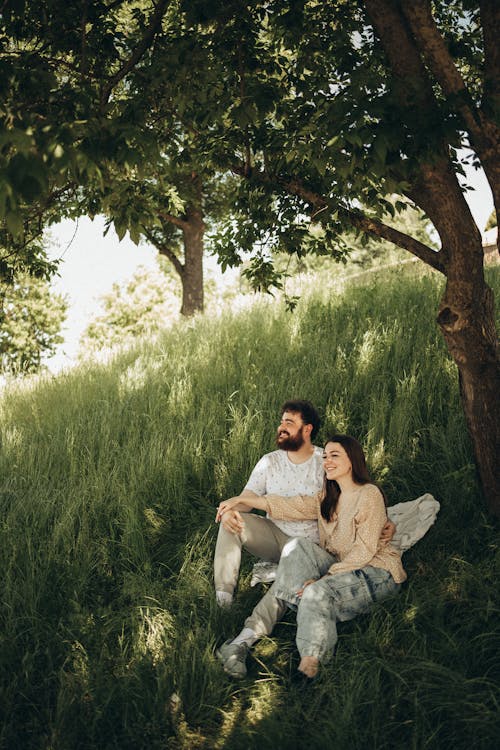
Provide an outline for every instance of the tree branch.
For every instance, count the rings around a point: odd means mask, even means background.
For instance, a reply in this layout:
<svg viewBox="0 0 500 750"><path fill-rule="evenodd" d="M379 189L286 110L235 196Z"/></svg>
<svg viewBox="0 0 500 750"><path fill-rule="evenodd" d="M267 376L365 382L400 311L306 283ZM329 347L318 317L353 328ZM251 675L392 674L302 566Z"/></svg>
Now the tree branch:
<svg viewBox="0 0 500 750"><path fill-rule="evenodd" d="M109 11L113 10L121 5L124 5L127 0L114 0L114 2L111 2L107 7L106 5L106 10Z"/></svg>
<svg viewBox="0 0 500 750"><path fill-rule="evenodd" d="M485 74L484 81L485 85L484 92L486 104L490 98L500 97L500 46L498 42L498 36L500 25L500 6L497 0L480 0L480 8L481 24L483 33L485 60Z"/></svg>
<svg viewBox="0 0 500 750"><path fill-rule="evenodd" d="M366 216L361 210L349 208L324 197L304 186L299 178L278 178L272 179L267 175L261 172L258 174L252 173L252 179L266 185L275 185L289 194L297 196L310 205L313 210L313 216L326 215L335 211L353 227L371 236L387 240L407 251L441 273L445 274L445 267L443 263L441 251L436 251L419 241L377 219ZM240 176L244 176L244 167L234 167L233 171Z"/></svg>
<svg viewBox="0 0 500 750"><path fill-rule="evenodd" d="M179 259L167 245L158 241L150 231L144 227L143 230L145 235L148 240L158 251L162 255L163 255L171 262L179 276L182 279L184 272L184 266Z"/></svg>
<svg viewBox="0 0 500 750"><path fill-rule="evenodd" d="M246 83L244 71L242 45L242 41L239 42L238 49L238 65L239 69L238 71L240 86L240 100L242 106L246 97ZM246 176L250 176L251 172L251 154L249 134L249 129L247 124L244 132L245 162Z"/></svg>
<svg viewBox="0 0 500 750"><path fill-rule="evenodd" d="M489 105L489 96L500 91L500 55L497 37L500 20L499 4L493 0L483 0L481 7L482 22L488 68L485 75L485 97L481 108L476 106L437 26L432 15L430 0L401 0L402 11L411 29L414 39L433 75L444 93L462 119L470 137L470 142L480 159L491 186L497 211L500 209L500 162L499 158L500 130Z"/></svg>
<svg viewBox="0 0 500 750"><path fill-rule="evenodd" d="M401 12L399 4L396 0L365 0L364 4L373 27L380 40L391 69L397 88L398 97L402 105L413 111L417 108L423 108L430 111L435 107L435 99L427 72L424 66L407 21Z"/></svg>
<svg viewBox="0 0 500 750"><path fill-rule="evenodd" d="M108 81L108 82L101 92L100 101L101 108L103 108L108 101L112 91L117 84L133 69L150 46L158 30L161 26L162 20L170 0L160 0L153 15L150 23L142 39L133 52L130 57L112 77Z"/></svg>
<svg viewBox="0 0 500 750"><path fill-rule="evenodd" d="M372 24L381 42L391 70L398 84L395 90L401 109L401 116L405 118L409 130L417 134L430 118L435 118L438 106L431 84L428 72L423 62L425 51L418 35L428 39L421 29L416 28L420 22L412 13L412 3L408 0L363 0ZM439 139L435 144L433 157L422 156L409 179L412 193L419 193L418 205L424 208L440 235L442 243L440 263L448 271L452 256L457 265L464 259L450 240L456 233L445 218L448 211L449 196L453 196L456 210L461 203L460 220L464 234L470 237L477 234L477 229L458 182L457 175L450 159L449 144L445 136L437 134ZM481 161L493 192L496 208L500 211L500 162L498 156L498 127L476 109L477 119L470 115L475 128L470 130L471 144ZM447 64L445 59L443 63L449 77L448 86L459 84L453 74L454 62ZM432 39L432 28L437 31L432 16L427 20L428 34ZM428 0L414 0L418 10L428 6ZM447 48L439 46L441 57L449 56ZM403 6L408 15L403 14ZM415 32L410 22L411 17Z"/></svg>
<svg viewBox="0 0 500 750"><path fill-rule="evenodd" d="M81 40L80 45L81 49L80 70L81 76L83 80L86 76L87 70L87 60L86 56L87 46L87 35L86 31L88 10L88 0L84 0L82 4L81 35Z"/></svg>
<svg viewBox="0 0 500 750"><path fill-rule="evenodd" d="M188 222L178 217L172 215L166 212L158 211L158 216L166 221L183 230L188 227Z"/></svg>
<svg viewBox="0 0 500 750"><path fill-rule="evenodd" d="M402 0L401 5L402 11L410 26L412 33L425 60L447 98L452 97L456 100L456 108L463 118L465 124L473 137L478 139L482 137L479 114L460 72L456 66L443 37L437 27L433 17L429 0Z"/></svg>
<svg viewBox="0 0 500 750"><path fill-rule="evenodd" d="M368 217L359 210L336 204L309 190L303 188L299 180L293 180L281 182L282 187L288 192L297 196L311 204L317 213L325 211L330 212L335 211L355 228L367 234L378 238L387 240L409 252L444 275L445 269L440 258L440 252L434 250L423 243L375 218Z"/></svg>

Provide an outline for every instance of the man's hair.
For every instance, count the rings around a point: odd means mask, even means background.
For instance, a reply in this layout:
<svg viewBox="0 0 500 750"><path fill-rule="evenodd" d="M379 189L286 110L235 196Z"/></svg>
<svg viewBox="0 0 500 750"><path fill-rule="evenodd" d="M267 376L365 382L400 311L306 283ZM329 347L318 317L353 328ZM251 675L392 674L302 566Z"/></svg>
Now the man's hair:
<svg viewBox="0 0 500 750"><path fill-rule="evenodd" d="M287 411L293 413L299 413L302 419L305 424L311 424L313 428L311 432L311 439L314 439L321 425L321 420L318 413L313 405L308 400L289 400L284 403L281 408L281 414Z"/></svg>

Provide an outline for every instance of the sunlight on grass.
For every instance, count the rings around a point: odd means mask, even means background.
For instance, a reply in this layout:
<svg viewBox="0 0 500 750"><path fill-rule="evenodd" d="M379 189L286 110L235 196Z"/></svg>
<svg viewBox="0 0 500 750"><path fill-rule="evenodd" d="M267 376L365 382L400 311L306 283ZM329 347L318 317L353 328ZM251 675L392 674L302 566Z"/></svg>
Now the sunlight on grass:
<svg viewBox="0 0 500 750"><path fill-rule="evenodd" d="M176 740L175 745L170 741L167 746L181 750L195 750L198 748L206 747L206 736L201 732L190 728L185 716L181 699L177 693L173 693L170 697L168 707L171 718Z"/></svg>
<svg viewBox="0 0 500 750"><path fill-rule="evenodd" d="M347 432L349 421L347 414L347 410L344 406L340 397L339 400L335 406L328 406L325 417L325 425L331 426L328 433L335 433L333 432L343 433ZM325 439L329 436L326 433Z"/></svg>
<svg viewBox="0 0 500 750"><path fill-rule="evenodd" d="M383 437L377 441L372 443L371 432L367 440L367 456L371 469L377 477L378 481L382 481L384 475L389 471L390 459L386 451L386 445Z"/></svg>
<svg viewBox="0 0 500 750"><path fill-rule="evenodd" d="M148 507L143 511L146 522L146 533L151 540L156 540L162 533L166 525L166 520L158 514L159 513L152 508Z"/></svg>
<svg viewBox="0 0 500 750"><path fill-rule="evenodd" d="M148 607L139 609L140 619L140 625L137 632L137 642L140 653L150 653L154 664L158 664L162 660L166 659L168 651L172 646L173 641L175 637L175 620L169 611L159 609L155 610Z"/></svg>
<svg viewBox="0 0 500 750"><path fill-rule="evenodd" d="M238 727L241 721L243 700L242 696L233 696L231 704L231 708L220 709L220 713L222 716L222 723L218 731L218 736L213 747L217 750L222 750L222 748L227 747L227 741Z"/></svg>
<svg viewBox="0 0 500 750"><path fill-rule="evenodd" d="M403 613L403 617L407 622L412 623L414 622L417 616L418 612L418 606L417 608L416 604L405 609Z"/></svg>
<svg viewBox="0 0 500 750"><path fill-rule="evenodd" d="M374 328L365 331L357 351L357 369L360 374L368 371L373 365L376 359L378 353L383 345L384 340L387 338L387 334L378 328Z"/></svg>
<svg viewBox="0 0 500 750"><path fill-rule="evenodd" d="M153 359L144 355L139 355L135 361L120 374L119 379L119 395L122 397L131 391L143 389L147 384L148 380L157 373L162 372L162 363L160 359Z"/></svg>
<svg viewBox="0 0 500 750"><path fill-rule="evenodd" d="M246 719L250 725L258 725L267 717L271 715L276 715L282 707L282 697L275 684L272 680L258 680L254 686L250 698L250 704L246 712Z"/></svg>

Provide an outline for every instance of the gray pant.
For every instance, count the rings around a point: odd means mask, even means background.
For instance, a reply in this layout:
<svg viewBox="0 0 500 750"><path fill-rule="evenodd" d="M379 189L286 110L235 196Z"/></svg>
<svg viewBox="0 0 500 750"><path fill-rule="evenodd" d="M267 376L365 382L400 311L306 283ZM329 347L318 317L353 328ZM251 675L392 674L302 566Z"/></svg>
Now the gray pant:
<svg viewBox="0 0 500 750"><path fill-rule="evenodd" d="M373 603L396 593L400 588L388 571L370 566L353 571L328 576L306 587L301 599L296 594L306 580L325 575L336 558L325 550L304 537L289 540L284 547L276 578L269 590L256 606L245 624L260 636L271 633L274 626L284 614L287 605L297 608L297 631L296 642L300 656L313 656L324 662L331 656L337 641L337 622L353 619L357 615L368 611Z"/></svg>
<svg viewBox="0 0 500 750"><path fill-rule="evenodd" d="M290 538L275 525L270 519L251 513L242 513L244 528L241 534L228 533L220 523L214 558L214 575L215 589L232 594L236 586L240 568L242 548L261 559L272 562L279 562L283 547Z"/></svg>

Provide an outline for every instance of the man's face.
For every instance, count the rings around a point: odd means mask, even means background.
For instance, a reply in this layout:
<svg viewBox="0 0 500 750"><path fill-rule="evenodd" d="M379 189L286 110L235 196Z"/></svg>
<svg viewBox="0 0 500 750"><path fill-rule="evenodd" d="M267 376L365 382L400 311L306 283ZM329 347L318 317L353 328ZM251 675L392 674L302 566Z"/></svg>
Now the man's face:
<svg viewBox="0 0 500 750"><path fill-rule="evenodd" d="M284 412L279 426L277 432L276 442L280 449L288 451L298 451L304 444L305 440L303 434L304 423L299 413L288 412Z"/></svg>

